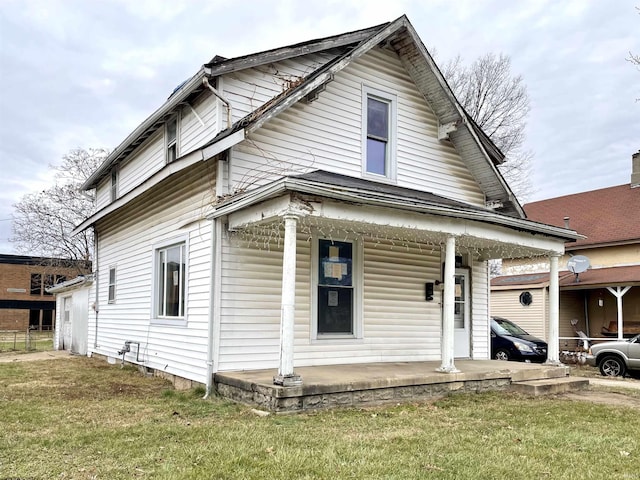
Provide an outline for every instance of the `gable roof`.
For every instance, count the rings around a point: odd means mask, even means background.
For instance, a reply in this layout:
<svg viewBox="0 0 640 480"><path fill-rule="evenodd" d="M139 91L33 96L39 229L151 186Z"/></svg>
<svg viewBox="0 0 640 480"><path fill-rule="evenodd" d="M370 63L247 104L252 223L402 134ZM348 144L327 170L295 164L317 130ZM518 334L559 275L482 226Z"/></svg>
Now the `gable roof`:
<svg viewBox="0 0 640 480"><path fill-rule="evenodd" d="M569 250L591 246L600 246L640 242L640 188L630 188L630 184L589 191L530 203L524 206L528 219L557 226L565 226L564 218L569 217L569 225L571 229L587 237L567 244L565 249Z"/></svg>
<svg viewBox="0 0 640 480"><path fill-rule="evenodd" d="M331 81L334 75L354 60L378 45L386 45L397 53L406 69L442 124L451 124L455 130L449 132L449 138L465 161L471 173L480 186L488 202L496 202L500 205L496 210L501 213L523 218L525 213L496 167L505 160L501 152L471 118L458 102L439 69L406 16L402 16L394 21L365 29L230 59L215 57L169 97L168 101L148 118L117 147L83 185L83 189L94 188L108 173L113 165L121 161L166 121L181 104L187 102L204 89L203 80L227 73L318 51L336 50L335 57L303 79L299 84L283 92L218 134L201 148L206 148L243 129L247 134L257 129L264 123Z"/></svg>

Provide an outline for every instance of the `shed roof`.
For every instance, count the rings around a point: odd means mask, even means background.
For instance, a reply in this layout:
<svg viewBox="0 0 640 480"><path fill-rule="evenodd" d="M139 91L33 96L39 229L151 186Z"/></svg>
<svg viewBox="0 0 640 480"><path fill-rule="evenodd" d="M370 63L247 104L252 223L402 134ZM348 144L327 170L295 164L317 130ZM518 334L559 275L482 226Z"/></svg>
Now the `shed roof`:
<svg viewBox="0 0 640 480"><path fill-rule="evenodd" d="M631 188L629 183L622 185L563 196L526 204L524 208L528 219L557 226L565 226L564 218L569 217L569 227L587 237L567 244L565 249L572 250L589 246L599 246L640 242L640 188Z"/></svg>
<svg viewBox="0 0 640 480"><path fill-rule="evenodd" d="M567 271L559 271L559 282L560 288L566 290L573 289L615 286L640 285L640 265L633 266L625 266L591 269L581 273L577 276L571 272ZM530 286L546 287L549 282L549 272L541 272L537 273L499 276L491 279L491 287L500 290Z"/></svg>

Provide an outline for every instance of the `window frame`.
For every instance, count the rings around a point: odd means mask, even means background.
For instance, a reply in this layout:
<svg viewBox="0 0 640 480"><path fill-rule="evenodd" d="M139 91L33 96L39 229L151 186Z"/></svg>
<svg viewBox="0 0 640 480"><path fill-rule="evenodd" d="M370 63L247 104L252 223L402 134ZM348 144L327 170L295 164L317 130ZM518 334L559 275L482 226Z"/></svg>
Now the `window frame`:
<svg viewBox="0 0 640 480"><path fill-rule="evenodd" d="M30 295L33 296L42 296L43 274L41 273L30 273ZM39 285L37 293L34 293L34 279L38 277L38 285Z"/></svg>
<svg viewBox="0 0 640 480"><path fill-rule="evenodd" d="M362 84L362 127L361 125L362 134L361 149L362 153L362 176L366 178L395 183L397 179L397 134L398 130L397 125L397 94L393 92L383 90ZM368 102L369 98L385 103L389 106L388 113L388 138L386 146L385 165L385 174L382 175L368 171L368 153L367 144L370 137L368 130Z"/></svg>
<svg viewBox="0 0 640 480"><path fill-rule="evenodd" d="M151 304L151 323L156 325L183 326L187 326L188 299L189 261L189 245L188 236L184 236L176 237L159 242L153 245L152 252ZM161 293L159 287L159 276L161 271L160 262L160 252L177 246L183 247L184 273L181 279L184 286L182 294L183 296L183 307L182 315L174 316L160 315L160 305Z"/></svg>
<svg viewBox="0 0 640 480"><path fill-rule="evenodd" d="M167 165L174 162L178 159L179 155L179 144L178 140L180 135L180 116L176 113L165 122L165 130L164 134L165 144L165 159ZM172 140L170 140L169 135L169 126L171 123L175 123L175 138ZM171 155L170 153L173 148L173 159L171 159Z"/></svg>
<svg viewBox="0 0 640 480"><path fill-rule="evenodd" d="M117 274L117 270L116 266L110 266L108 276L109 274L108 281L108 293L107 304L116 304L116 292ZM112 271L113 273L113 280L112 277Z"/></svg>
<svg viewBox="0 0 640 480"><path fill-rule="evenodd" d="M119 170L118 166L114 166L111 170L110 175L110 193L111 203L117 200L119 193Z"/></svg>
<svg viewBox="0 0 640 480"><path fill-rule="evenodd" d="M321 236L314 232L312 236L311 267L311 318L310 339L312 343L320 342L325 343L341 343L346 342L353 343L362 340L363 336L363 245L362 239L333 239ZM318 333L318 298L319 276L319 248L320 240L337 241L344 243L352 243L352 280L353 296L352 333Z"/></svg>

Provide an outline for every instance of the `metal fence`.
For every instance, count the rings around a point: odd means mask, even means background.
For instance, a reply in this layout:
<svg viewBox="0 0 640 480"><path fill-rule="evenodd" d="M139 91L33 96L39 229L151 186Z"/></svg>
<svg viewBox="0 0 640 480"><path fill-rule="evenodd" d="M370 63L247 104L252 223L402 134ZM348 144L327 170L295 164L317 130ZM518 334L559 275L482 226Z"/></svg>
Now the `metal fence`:
<svg viewBox="0 0 640 480"><path fill-rule="evenodd" d="M0 352L17 352L42 351L53 350L53 340L54 334L53 330L33 330L29 329L24 331L12 330L0 330Z"/></svg>

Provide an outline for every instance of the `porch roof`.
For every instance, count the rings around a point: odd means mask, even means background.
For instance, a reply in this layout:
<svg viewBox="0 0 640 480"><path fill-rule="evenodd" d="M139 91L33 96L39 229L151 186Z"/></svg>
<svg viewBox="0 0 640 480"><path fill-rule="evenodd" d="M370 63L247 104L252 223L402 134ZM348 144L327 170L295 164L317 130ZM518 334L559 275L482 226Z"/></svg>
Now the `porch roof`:
<svg viewBox="0 0 640 480"><path fill-rule="evenodd" d="M256 189L224 200L217 205L209 218L215 218L236 213L267 201L281 197L287 193L305 194L353 204L360 206L389 208L405 212L433 215L442 218L468 220L506 228L513 232L530 234L561 242L571 241L582 237L574 231L543 224L499 213L489 209L469 204L431 193L324 171L318 170L303 174L286 176ZM260 219L264 221L265 215L261 214ZM283 210L279 215L285 215Z"/></svg>
<svg viewBox="0 0 640 480"><path fill-rule="evenodd" d="M626 266L591 269L579 274L578 280L573 272L565 271L559 272L559 284L561 290L571 290L601 287L624 286L636 286L640 285L640 265ZM499 290L518 289L526 287L546 287L549 283L549 272L500 276L491 280L491 285L492 289Z"/></svg>

